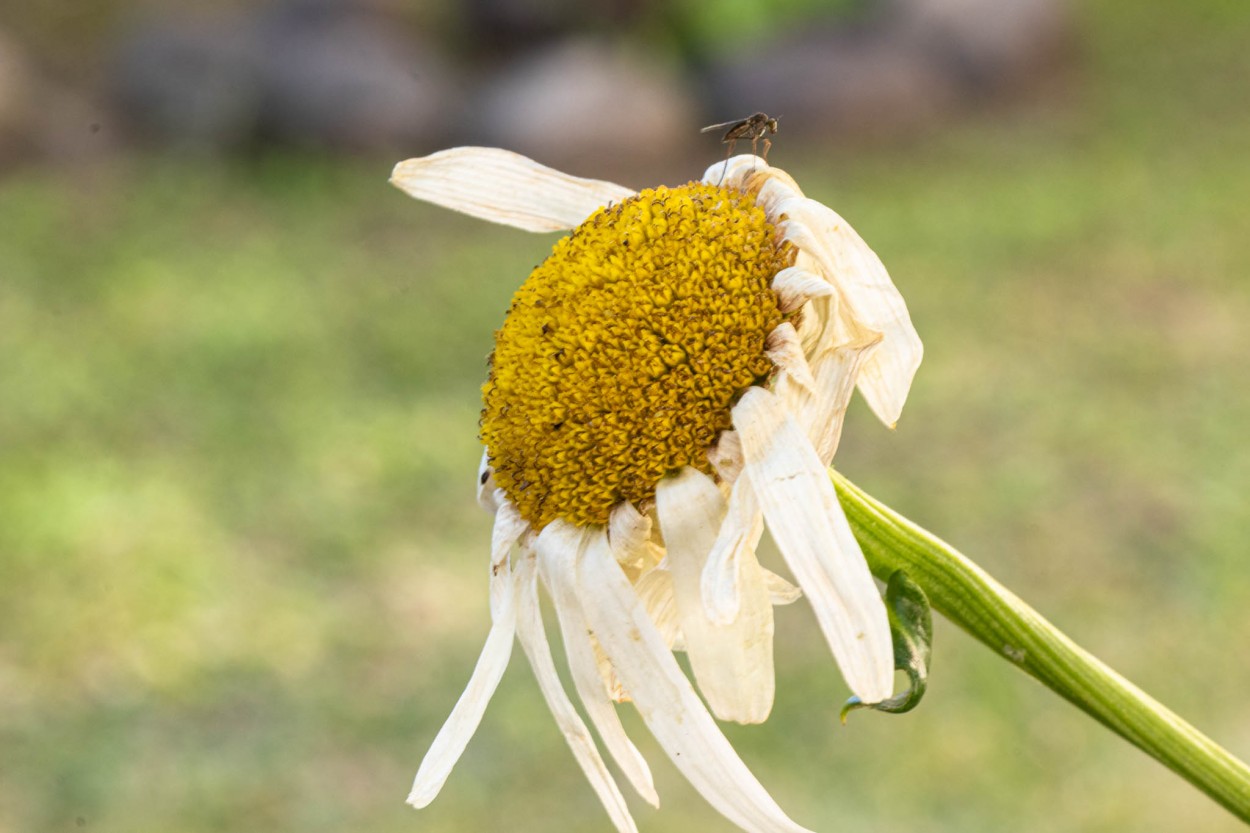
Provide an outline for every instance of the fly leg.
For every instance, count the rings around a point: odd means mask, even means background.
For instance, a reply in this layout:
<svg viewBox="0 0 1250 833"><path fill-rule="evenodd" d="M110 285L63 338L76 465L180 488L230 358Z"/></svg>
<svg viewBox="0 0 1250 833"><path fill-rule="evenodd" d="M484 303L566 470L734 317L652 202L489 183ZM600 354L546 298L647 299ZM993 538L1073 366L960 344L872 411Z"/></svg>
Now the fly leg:
<svg viewBox="0 0 1250 833"><path fill-rule="evenodd" d="M727 139L727 151L721 176L717 183L717 187L720 187L727 173L728 162L731 156L737 140L736 138Z"/></svg>

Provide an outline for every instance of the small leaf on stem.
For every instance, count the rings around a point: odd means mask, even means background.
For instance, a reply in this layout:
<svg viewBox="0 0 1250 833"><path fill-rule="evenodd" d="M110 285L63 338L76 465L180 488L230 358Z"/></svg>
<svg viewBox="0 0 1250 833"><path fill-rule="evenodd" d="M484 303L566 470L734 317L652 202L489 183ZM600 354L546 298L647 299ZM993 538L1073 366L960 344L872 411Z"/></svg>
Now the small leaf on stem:
<svg viewBox="0 0 1250 833"><path fill-rule="evenodd" d="M907 674L911 684L908 690L890 699L874 704L863 703L858 697L851 697L841 711L841 720L845 724L849 713L860 708L868 708L891 713L904 713L916 707L925 693L933 632L930 605L923 590L900 569L890 575L885 595L885 599L892 637L895 668Z"/></svg>

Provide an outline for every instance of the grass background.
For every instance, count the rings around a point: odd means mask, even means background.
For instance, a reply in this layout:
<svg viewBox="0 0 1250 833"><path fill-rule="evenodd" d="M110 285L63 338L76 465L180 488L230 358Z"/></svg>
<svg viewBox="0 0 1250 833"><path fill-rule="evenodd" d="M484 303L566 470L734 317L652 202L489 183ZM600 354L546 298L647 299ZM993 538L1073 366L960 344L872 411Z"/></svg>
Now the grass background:
<svg viewBox="0 0 1250 833"><path fill-rule="evenodd" d="M0 831L605 831L609 824L564 745L518 652L475 739L436 804L418 814L402 804L415 767L467 678L487 625L485 570L489 520L473 503L477 393L486 352L513 289L554 240L481 224L411 202L385 185L387 165L272 156L222 167L189 160L134 158L79 171L25 170L0 184ZM927 356L899 430L891 435L854 405L838 466L871 492L959 546L1085 645L1244 758L1250 755L1250 562L1250 449L1250 108L1250 8L1234 0L1188 4L1105 2L1080 7L1082 67L1053 98L883 148L778 148L774 160L852 221L890 266L926 342ZM765 726L725 730L795 819L820 831L1233 831L1241 826L1198 793L940 621L929 697L908 717L856 714L845 729L835 719L846 693L804 604L778 610L778 706ZM629 708L622 713L655 769L664 810L633 803L645 831L729 830L673 770Z"/></svg>

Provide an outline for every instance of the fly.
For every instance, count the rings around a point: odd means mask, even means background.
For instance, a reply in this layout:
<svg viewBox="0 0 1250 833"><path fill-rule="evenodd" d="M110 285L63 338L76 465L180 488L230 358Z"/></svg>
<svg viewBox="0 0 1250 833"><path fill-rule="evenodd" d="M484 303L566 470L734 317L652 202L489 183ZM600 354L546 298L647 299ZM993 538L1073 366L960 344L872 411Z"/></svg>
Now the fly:
<svg viewBox="0 0 1250 833"><path fill-rule="evenodd" d="M756 112L747 118L710 125L701 129L701 134L725 129L721 142L728 146L725 162L725 171L727 171L727 164L737 141L749 139L752 144L752 154L757 155L758 143L763 142L763 158L766 162L771 143L767 136L778 133L778 119L761 112Z"/></svg>

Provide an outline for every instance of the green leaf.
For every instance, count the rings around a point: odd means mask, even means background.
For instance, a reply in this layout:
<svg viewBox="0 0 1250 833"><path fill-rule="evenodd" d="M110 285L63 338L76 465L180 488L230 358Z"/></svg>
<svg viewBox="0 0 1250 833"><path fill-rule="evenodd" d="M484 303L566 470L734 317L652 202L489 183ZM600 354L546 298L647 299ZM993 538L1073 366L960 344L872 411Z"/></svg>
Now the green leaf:
<svg viewBox="0 0 1250 833"><path fill-rule="evenodd" d="M854 697L850 698L841 711L841 719L844 724L849 713L860 708L868 708L891 713L905 713L916 707L925 694L933 633L930 604L924 591L903 570L896 570L888 579L885 600L892 637L895 668L906 672L911 684L908 690L894 697L876 704L867 704Z"/></svg>

